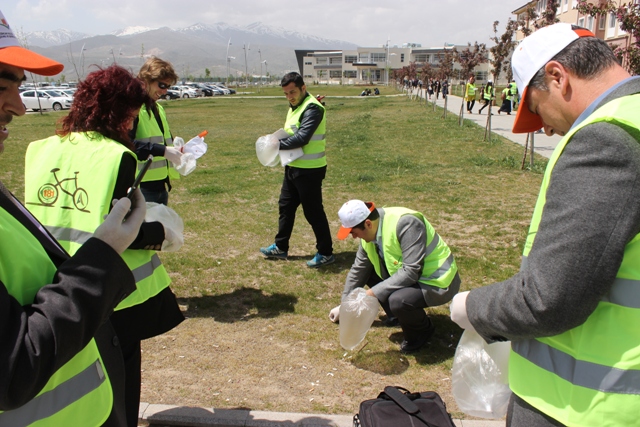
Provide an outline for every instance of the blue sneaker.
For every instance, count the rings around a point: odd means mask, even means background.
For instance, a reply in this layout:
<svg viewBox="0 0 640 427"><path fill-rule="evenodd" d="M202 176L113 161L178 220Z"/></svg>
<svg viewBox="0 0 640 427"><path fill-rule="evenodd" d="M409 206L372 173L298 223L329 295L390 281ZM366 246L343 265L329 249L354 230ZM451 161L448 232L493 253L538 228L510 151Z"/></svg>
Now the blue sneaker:
<svg viewBox="0 0 640 427"><path fill-rule="evenodd" d="M313 259L307 262L307 266L311 268L317 268L326 265L331 264L335 262L335 257L332 255L326 256L319 254L321 253L316 253L316 254L313 258Z"/></svg>
<svg viewBox="0 0 640 427"><path fill-rule="evenodd" d="M266 257L268 258L279 259L286 259L288 255L287 251L283 251L279 249L275 243L265 248L260 248L260 252Z"/></svg>

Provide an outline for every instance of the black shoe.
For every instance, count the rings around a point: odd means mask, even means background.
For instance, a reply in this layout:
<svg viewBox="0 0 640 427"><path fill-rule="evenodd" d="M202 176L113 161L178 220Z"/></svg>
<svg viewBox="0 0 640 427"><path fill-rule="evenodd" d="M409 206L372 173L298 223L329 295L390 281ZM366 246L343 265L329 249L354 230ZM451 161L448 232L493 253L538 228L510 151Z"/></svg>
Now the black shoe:
<svg viewBox="0 0 640 427"><path fill-rule="evenodd" d="M420 338L415 340L409 341L405 339L400 345L400 349L401 353L406 354L416 352L426 344L433 334L435 330L435 325L430 321L430 325L427 331L424 332Z"/></svg>
<svg viewBox="0 0 640 427"><path fill-rule="evenodd" d="M396 317L387 317L387 319L386 319L382 322L384 326L389 327L395 327L399 325L399 319Z"/></svg>

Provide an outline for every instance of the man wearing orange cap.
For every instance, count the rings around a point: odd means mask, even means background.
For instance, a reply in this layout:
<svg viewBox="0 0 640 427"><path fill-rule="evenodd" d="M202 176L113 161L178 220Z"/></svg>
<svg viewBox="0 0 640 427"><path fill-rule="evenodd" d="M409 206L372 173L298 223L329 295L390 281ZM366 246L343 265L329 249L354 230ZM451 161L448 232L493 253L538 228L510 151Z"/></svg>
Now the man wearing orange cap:
<svg viewBox="0 0 640 427"><path fill-rule="evenodd" d="M556 24L538 30L521 42L511 59L514 76L522 96L513 128L513 132L532 132L542 127L547 135L558 134L563 136L549 161L524 247L521 269L516 275L505 281L458 294L451 303L451 318L462 327L475 329L487 342L510 340L509 385L513 392L507 415L507 426L638 426L637 408L640 404L640 232L640 78L631 76L620 66L608 45L585 29L566 24Z"/></svg>
<svg viewBox="0 0 640 427"><path fill-rule="evenodd" d="M94 234L73 257L69 256L46 230L0 182L0 426L125 426L123 390L123 362L117 338L108 320L115 306L135 289L135 279L120 255L135 239L146 212L144 198L138 189L134 194L133 203L126 198L119 200ZM26 114L17 88L25 79L25 70L47 76L55 75L62 71L63 65L21 47L0 11L0 152L9 133L6 127L14 117Z"/></svg>
<svg viewBox="0 0 640 427"><path fill-rule="evenodd" d="M339 215L342 225L337 236L341 241L350 235L361 240L355 260L347 276L342 297L346 298L354 288L368 286L367 294L378 299L388 316L397 318L405 337L399 349L404 353L415 352L425 345L433 333L435 328L423 309L448 303L459 290L460 281L455 260L449 248L421 213L401 207L375 208L374 203L351 199L340 208Z"/></svg>

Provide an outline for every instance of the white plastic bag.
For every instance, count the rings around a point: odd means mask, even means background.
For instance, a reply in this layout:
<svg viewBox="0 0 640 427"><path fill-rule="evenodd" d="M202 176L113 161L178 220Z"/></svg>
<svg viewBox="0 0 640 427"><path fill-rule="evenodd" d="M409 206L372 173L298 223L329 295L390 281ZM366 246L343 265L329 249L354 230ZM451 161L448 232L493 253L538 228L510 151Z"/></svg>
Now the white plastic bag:
<svg viewBox="0 0 640 427"><path fill-rule="evenodd" d="M183 149L183 153L189 153L193 155L195 159L199 158L207 152L208 147L203 138L209 133L205 130L190 140L185 144Z"/></svg>
<svg viewBox="0 0 640 427"><path fill-rule="evenodd" d="M502 418L506 413L511 391L508 385L508 361L511 342L497 342L489 345L476 331L467 329L463 333L455 353L452 371L452 393L460 410L466 414L484 418Z"/></svg>
<svg viewBox="0 0 640 427"><path fill-rule="evenodd" d="M184 230L184 226L183 221L179 215L172 209L165 205L152 202L146 202L147 209L145 221L149 222L154 222L156 221L162 223L165 230L165 240L162 245L162 251L169 252L174 252L180 249L184 242L184 238L183 234Z"/></svg>
<svg viewBox="0 0 640 427"><path fill-rule="evenodd" d="M350 293L340 305L339 316L340 343L343 348L347 350L351 350L358 346L363 340L367 332L371 326L378 313L379 303L376 297L366 295L366 290L362 288L356 288Z"/></svg>
<svg viewBox="0 0 640 427"><path fill-rule="evenodd" d="M194 155L190 153L184 153L181 157L181 161L180 165L174 165L175 169L183 176L188 175L195 170L196 166L196 159Z"/></svg>
<svg viewBox="0 0 640 427"><path fill-rule="evenodd" d="M262 165L267 166L273 167L280 163L279 154L279 141L273 134L259 137L256 142L256 152L258 159Z"/></svg>

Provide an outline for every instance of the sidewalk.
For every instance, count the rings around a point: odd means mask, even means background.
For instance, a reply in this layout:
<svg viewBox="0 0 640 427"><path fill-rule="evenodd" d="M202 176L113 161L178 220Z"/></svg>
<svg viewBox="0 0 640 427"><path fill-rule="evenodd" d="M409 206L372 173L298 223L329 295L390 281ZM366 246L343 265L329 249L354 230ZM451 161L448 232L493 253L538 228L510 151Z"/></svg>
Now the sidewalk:
<svg viewBox="0 0 640 427"><path fill-rule="evenodd" d="M279 427L283 426L290 427L353 427L352 415L330 415L256 411L240 409L223 409L175 406L140 403L140 419L147 422L152 426L163 427L183 426L196 427ZM457 427L499 427L504 426L504 421L496 420L457 420L453 420Z"/></svg>
<svg viewBox="0 0 640 427"><path fill-rule="evenodd" d="M512 127L516 112L506 116L506 113L498 114L499 106L493 106L492 127L492 132L500 135L524 147L527 138L527 134L515 134L511 132ZM562 137L555 135L549 137L544 134L534 134L533 140L535 153L548 159ZM488 106L481 115L477 113L484 102L476 101L472 114L466 113L466 102L464 110L464 119L473 121L479 126L483 128L486 126ZM453 95L448 95L447 108L448 112L458 116L463 98ZM441 96L436 102L437 106L444 108L444 100ZM422 102L425 102L424 98L426 91L424 88L419 94ZM429 107L434 96L428 103ZM529 141L529 151L530 149L531 141ZM416 96L415 91L412 96ZM418 102L417 99L412 102Z"/></svg>

